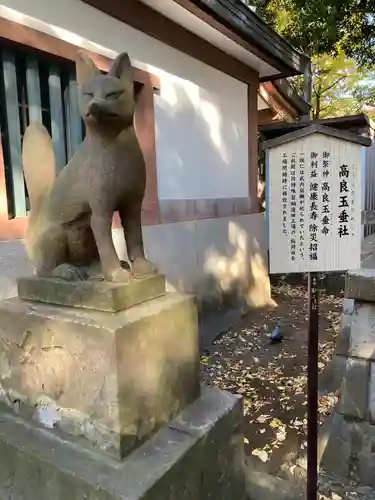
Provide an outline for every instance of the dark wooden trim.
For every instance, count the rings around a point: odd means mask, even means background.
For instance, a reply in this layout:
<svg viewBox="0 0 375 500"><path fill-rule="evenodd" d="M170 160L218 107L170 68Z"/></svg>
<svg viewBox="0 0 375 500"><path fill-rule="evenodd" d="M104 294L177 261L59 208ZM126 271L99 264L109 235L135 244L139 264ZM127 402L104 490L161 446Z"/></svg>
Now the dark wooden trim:
<svg viewBox="0 0 375 500"><path fill-rule="evenodd" d="M292 106L283 96L281 96L274 84L270 82L261 84L261 88L267 95L266 101L272 109L285 118L285 121L290 121L299 117L299 113L297 109Z"/></svg>
<svg viewBox="0 0 375 500"><path fill-rule="evenodd" d="M163 223L221 217L259 212L257 200L257 104L258 74L244 65L239 68L235 59L221 53L215 64L211 59L217 56L217 49L193 35L189 34L200 42L204 42L203 51L207 54L199 58L200 48L184 51L190 55L242 81L248 81L248 130L249 152L249 193L250 199L247 203L242 199L226 199L217 201L212 209L212 200L193 200L195 206L194 217L189 209L185 214L181 213L178 221L174 215L164 213L161 219L158 197L156 164L154 104L153 94L160 89L160 83L158 77L134 67L134 80L142 84L142 89L139 95L136 124L142 149L145 155L147 166L147 184L142 216L142 225L151 225ZM0 18L0 38L56 56L66 60L75 61L78 50L83 50L76 46L34 29L5 19ZM6 194L5 171L0 141L0 240L20 239L25 237L28 223L27 217L9 219ZM111 59L101 55L86 51L100 69L107 71L111 63ZM122 227L116 213L114 219L114 227ZM171 199L171 206L184 204L186 200L175 202ZM231 60L231 64L226 67L226 56ZM193 39L188 36L184 44ZM187 205L192 202L188 200Z"/></svg>
<svg viewBox="0 0 375 500"><path fill-rule="evenodd" d="M262 52L279 61L284 69L284 77L291 72L294 74L303 74L306 66L309 60L307 56L294 49L286 40L281 37L269 26L241 0L188 0L192 3L197 4L204 10L213 17L219 20L243 39L253 45L256 45Z"/></svg>
<svg viewBox="0 0 375 500"><path fill-rule="evenodd" d="M370 138L344 131L332 128L318 124L314 124L314 121L310 121L308 126L273 139L264 142L262 146L264 150L285 144L292 141L296 140L318 133L334 138L343 140L368 147L371 146L372 142Z"/></svg>
<svg viewBox="0 0 375 500"><path fill-rule="evenodd" d="M142 221L144 225L158 224L160 218L158 200L156 158L154 102L153 95L160 90L160 81L156 76L137 68L133 68L134 72L134 81L141 84L141 89L137 99L135 122L138 136L145 159L147 171L147 187L143 206ZM5 19L0 17L0 38L19 44L25 47L30 47L39 51L71 61L75 61L78 53L81 48L29 27ZM9 219L6 184L5 179L5 170L2 147L0 142L0 240L24 238L26 234L28 219L24 217ZM97 66L104 71L108 70L112 61L107 57L88 51L84 51L92 58ZM116 215L114 221L115 228L120 222Z"/></svg>
<svg viewBox="0 0 375 500"><path fill-rule="evenodd" d="M132 27L208 65L245 83L254 85L258 80L258 74L255 70L221 50L167 18L151 8L137 0L126 0L126 2L121 2L117 0L82 0L87 4Z"/></svg>
<svg viewBox="0 0 375 500"><path fill-rule="evenodd" d="M204 21L209 25L239 45L282 73L285 74L285 66L278 60L266 54L257 47L249 42L248 42L210 15L189 0L173 0L188 11Z"/></svg>
<svg viewBox="0 0 375 500"><path fill-rule="evenodd" d="M279 121L277 112L270 108L259 110L258 111L257 113L258 117L258 126L261 126L265 124L273 123Z"/></svg>
<svg viewBox="0 0 375 500"><path fill-rule="evenodd" d="M276 75L261 77L260 76L259 83L264 83L273 82L274 80L278 80L292 76L295 76L296 73L291 71L285 71L285 72L274 74Z"/></svg>
<svg viewBox="0 0 375 500"><path fill-rule="evenodd" d="M4 218L8 218L8 208L7 191L5 173L5 168L3 150L1 138L1 133L0 136L0 222Z"/></svg>
<svg viewBox="0 0 375 500"><path fill-rule="evenodd" d="M341 130L355 133L367 136L370 136L370 125L368 117L363 114L349 116L319 119L313 121L314 123ZM273 124L262 126L262 135L264 135L266 139L271 139L292 131L311 125L311 121L298 121L298 122L275 124Z"/></svg>
<svg viewBox="0 0 375 500"><path fill-rule="evenodd" d="M257 105L258 95L257 88L250 85L248 87L248 171L249 195L252 202L251 209L252 213L258 213L260 210L260 204L258 198L258 116Z"/></svg>
<svg viewBox="0 0 375 500"><path fill-rule="evenodd" d="M160 213L161 223L167 224L207 219L219 218L251 214L251 201L249 197L240 197L238 198L218 198L196 199L164 200L160 200Z"/></svg>
<svg viewBox="0 0 375 500"><path fill-rule="evenodd" d="M0 17L0 38L2 38L58 57L72 61L76 60L78 51L83 51L93 59L98 68L104 71L108 70L112 61L110 58L81 48L68 42L64 41L53 36L15 22ZM146 84L151 84L155 90L160 90L160 81L158 77L138 68L133 68L134 74L134 80L139 83Z"/></svg>

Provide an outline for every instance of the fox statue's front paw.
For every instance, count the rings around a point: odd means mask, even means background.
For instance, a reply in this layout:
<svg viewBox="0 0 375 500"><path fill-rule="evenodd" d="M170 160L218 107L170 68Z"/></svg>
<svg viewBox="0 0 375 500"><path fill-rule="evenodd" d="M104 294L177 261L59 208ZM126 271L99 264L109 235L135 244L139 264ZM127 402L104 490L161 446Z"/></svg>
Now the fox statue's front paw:
<svg viewBox="0 0 375 500"><path fill-rule="evenodd" d="M138 277L153 275L157 274L158 272L156 265L149 261L143 258L138 258L133 261L131 266L132 268L132 274L135 276L140 276Z"/></svg>
<svg viewBox="0 0 375 500"><path fill-rule="evenodd" d="M131 274L129 270L120 267L109 273L104 274L107 281L115 282L120 283L125 283L129 282L131 278Z"/></svg>
<svg viewBox="0 0 375 500"><path fill-rule="evenodd" d="M52 272L52 277L64 280L65 281L71 281L73 282L78 281L82 281L87 279L87 271L82 267L71 265L73 264L64 263L56 267Z"/></svg>

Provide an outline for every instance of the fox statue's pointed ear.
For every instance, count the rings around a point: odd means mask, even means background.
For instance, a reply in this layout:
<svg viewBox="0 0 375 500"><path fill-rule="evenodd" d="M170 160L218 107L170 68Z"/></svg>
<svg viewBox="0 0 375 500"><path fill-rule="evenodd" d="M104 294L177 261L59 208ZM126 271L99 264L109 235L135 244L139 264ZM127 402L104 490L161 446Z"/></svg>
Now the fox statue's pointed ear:
<svg viewBox="0 0 375 500"><path fill-rule="evenodd" d="M109 75L116 78L120 79L129 92L132 91L134 85L133 80L133 71L130 59L128 53L122 53L117 56L112 65L109 71Z"/></svg>
<svg viewBox="0 0 375 500"><path fill-rule="evenodd" d="M96 66L92 59L86 54L82 51L79 51L77 55L76 62L76 69L78 85L82 86L87 80L96 75L101 75L100 70Z"/></svg>

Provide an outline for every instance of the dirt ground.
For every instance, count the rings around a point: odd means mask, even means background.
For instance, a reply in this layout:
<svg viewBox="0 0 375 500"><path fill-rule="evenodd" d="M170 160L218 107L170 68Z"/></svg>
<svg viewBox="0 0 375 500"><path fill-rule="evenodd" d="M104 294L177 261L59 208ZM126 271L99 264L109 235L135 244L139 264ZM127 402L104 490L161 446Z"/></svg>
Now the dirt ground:
<svg viewBox="0 0 375 500"><path fill-rule="evenodd" d="M307 291L305 287L283 284L273 288L273 297L278 307L252 312L245 317L241 324L218 339L207 354L201 358L202 375L204 383L240 394L244 397L245 421L245 446L248 463L262 471L278 476L286 466L293 467L294 459L306 449L307 407ZM323 370L332 357L339 329L342 304L341 297L320 293L319 369ZM337 399L335 393L319 397L319 410L321 418L330 413ZM270 344L269 334L278 322L281 322L284 338L280 344Z"/></svg>

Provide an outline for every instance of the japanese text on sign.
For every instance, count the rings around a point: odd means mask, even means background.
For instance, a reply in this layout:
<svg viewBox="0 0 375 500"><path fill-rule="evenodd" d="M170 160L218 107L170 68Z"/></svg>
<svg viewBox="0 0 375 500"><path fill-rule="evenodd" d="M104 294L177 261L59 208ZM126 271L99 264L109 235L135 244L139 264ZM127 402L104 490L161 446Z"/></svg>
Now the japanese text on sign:
<svg viewBox="0 0 375 500"><path fill-rule="evenodd" d="M322 145L313 137L304 140L305 144L310 142L309 147L299 147L292 143L278 146L275 151L270 151L269 185L269 203L270 267L271 272L295 272L345 270L356 266L360 256L361 175L361 145L334 140L342 150L337 152L329 142L333 140L323 136ZM347 148L352 148L349 155Z"/></svg>

